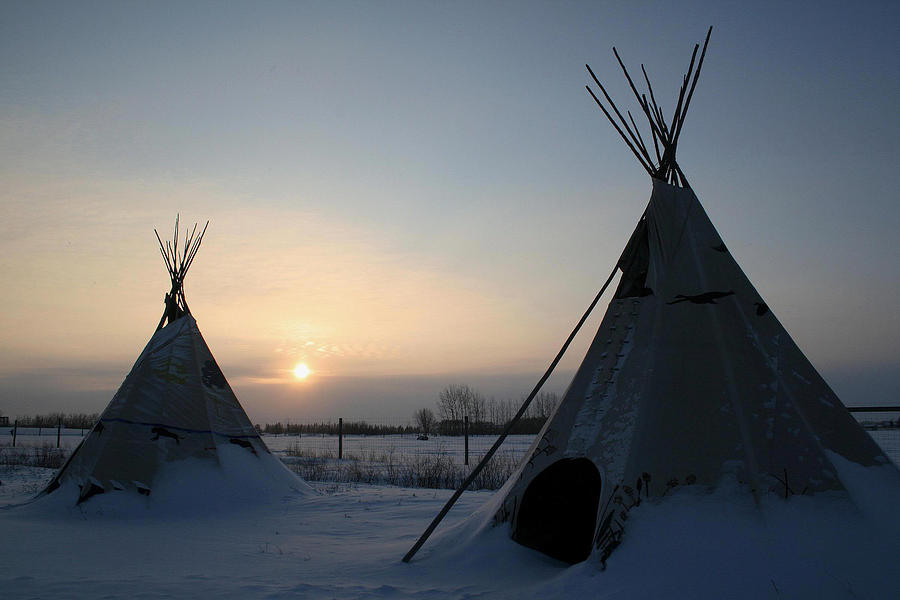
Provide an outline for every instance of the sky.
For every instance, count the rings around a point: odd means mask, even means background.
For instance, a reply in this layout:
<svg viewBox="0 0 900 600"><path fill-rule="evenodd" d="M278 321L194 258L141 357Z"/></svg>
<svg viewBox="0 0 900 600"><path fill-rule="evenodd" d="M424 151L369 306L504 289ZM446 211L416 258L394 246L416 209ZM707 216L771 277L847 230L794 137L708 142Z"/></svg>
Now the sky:
<svg viewBox="0 0 900 600"><path fill-rule="evenodd" d="M615 45L632 70L645 63L661 105L672 109L693 45L715 28L679 146L679 163L727 245L771 308L846 405L900 403L900 256L896 233L900 228L900 120L895 107L900 94L900 6L895 2L685 2L674 8L667 2L7 2L0 4L0 218L0 412L12 416L54 411L93 412L104 408L155 329L169 284L152 229L168 234L179 212L183 222L211 222L186 283L187 300L205 338L252 421L331 419L407 420L449 383L468 383L490 398L520 398L529 392L607 276L648 200L651 182L585 91L588 62L622 107L635 108L610 48ZM598 325L605 300L547 386L563 391ZM314 372L301 382L290 371L301 361Z"/></svg>

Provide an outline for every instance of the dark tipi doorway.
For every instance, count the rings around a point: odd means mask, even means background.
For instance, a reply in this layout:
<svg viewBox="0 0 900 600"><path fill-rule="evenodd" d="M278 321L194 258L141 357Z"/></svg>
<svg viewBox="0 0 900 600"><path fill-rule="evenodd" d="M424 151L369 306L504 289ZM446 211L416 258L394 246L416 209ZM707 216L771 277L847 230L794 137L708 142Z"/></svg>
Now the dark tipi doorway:
<svg viewBox="0 0 900 600"><path fill-rule="evenodd" d="M554 558L573 564L586 560L591 552L601 490L601 477L593 462L586 458L576 458L557 461L534 478L523 495L522 502L516 521L513 537L518 543L538 550Z"/></svg>

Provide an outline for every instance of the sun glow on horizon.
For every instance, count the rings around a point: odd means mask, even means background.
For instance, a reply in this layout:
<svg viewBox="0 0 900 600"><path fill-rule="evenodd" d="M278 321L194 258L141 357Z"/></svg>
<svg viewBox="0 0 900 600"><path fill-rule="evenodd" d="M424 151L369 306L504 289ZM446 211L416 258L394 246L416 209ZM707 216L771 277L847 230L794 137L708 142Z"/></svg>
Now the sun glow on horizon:
<svg viewBox="0 0 900 600"><path fill-rule="evenodd" d="M301 380L305 380L312 372L310 368L304 363L298 363L292 371L296 379Z"/></svg>

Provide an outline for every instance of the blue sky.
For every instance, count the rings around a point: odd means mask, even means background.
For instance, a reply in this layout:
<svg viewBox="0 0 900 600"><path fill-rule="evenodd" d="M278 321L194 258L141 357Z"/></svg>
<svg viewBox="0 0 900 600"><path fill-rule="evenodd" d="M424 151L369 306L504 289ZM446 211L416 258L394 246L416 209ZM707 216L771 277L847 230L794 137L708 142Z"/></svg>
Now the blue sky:
<svg viewBox="0 0 900 600"><path fill-rule="evenodd" d="M609 48L615 44L633 70L645 63L661 103L671 111L693 44L715 26L704 69L679 146L679 162L728 246L796 341L847 403L897 403L900 280L898 166L900 67L896 2L808 3L663 2L281 3L6 2L0 8L0 273L8 284L0 293L6 316L0 323L0 410L12 415L59 409L102 410L153 330L167 283L151 230L170 228L174 215L213 222L187 283L188 299L209 344L253 419L402 416L431 402L446 382L469 382L502 399L527 393L607 274L649 197L649 180L584 90L587 61L623 106L631 99ZM585 334L550 386L561 391L590 338ZM290 382L286 373L301 359L317 372L308 382Z"/></svg>

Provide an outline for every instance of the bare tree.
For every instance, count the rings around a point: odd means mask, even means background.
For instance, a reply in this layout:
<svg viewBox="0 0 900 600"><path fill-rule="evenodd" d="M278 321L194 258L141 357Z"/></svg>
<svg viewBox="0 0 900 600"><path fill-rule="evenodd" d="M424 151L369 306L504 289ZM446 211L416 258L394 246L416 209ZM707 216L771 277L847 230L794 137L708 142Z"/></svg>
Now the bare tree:
<svg viewBox="0 0 900 600"><path fill-rule="evenodd" d="M486 420L488 415L487 403L482 395L467 385L457 384L451 384L442 389L439 394L437 404L438 413L443 423L452 430L458 430L467 415L471 422L482 422Z"/></svg>
<svg viewBox="0 0 900 600"><path fill-rule="evenodd" d="M492 398L489 404L490 410L490 420L497 425L504 425L509 422L517 411L521 403L516 403L513 399L497 400Z"/></svg>
<svg viewBox="0 0 900 600"><path fill-rule="evenodd" d="M484 397L479 392L473 392L468 408L468 413L472 422L479 423L483 422L488 419L486 401Z"/></svg>
<svg viewBox="0 0 900 600"><path fill-rule="evenodd" d="M436 420L434 412L428 408L421 408L414 413L415 420L422 433L427 436L431 432L434 427Z"/></svg>
<svg viewBox="0 0 900 600"><path fill-rule="evenodd" d="M533 416L545 419L549 418L555 410L559 402L559 398L557 394L553 392L542 392L537 395L532 404L533 410Z"/></svg>
<svg viewBox="0 0 900 600"><path fill-rule="evenodd" d="M471 392L470 388L466 385L454 384L450 384L439 392L437 404L438 412L442 420L447 421L457 421L461 420L464 414L464 407Z"/></svg>

